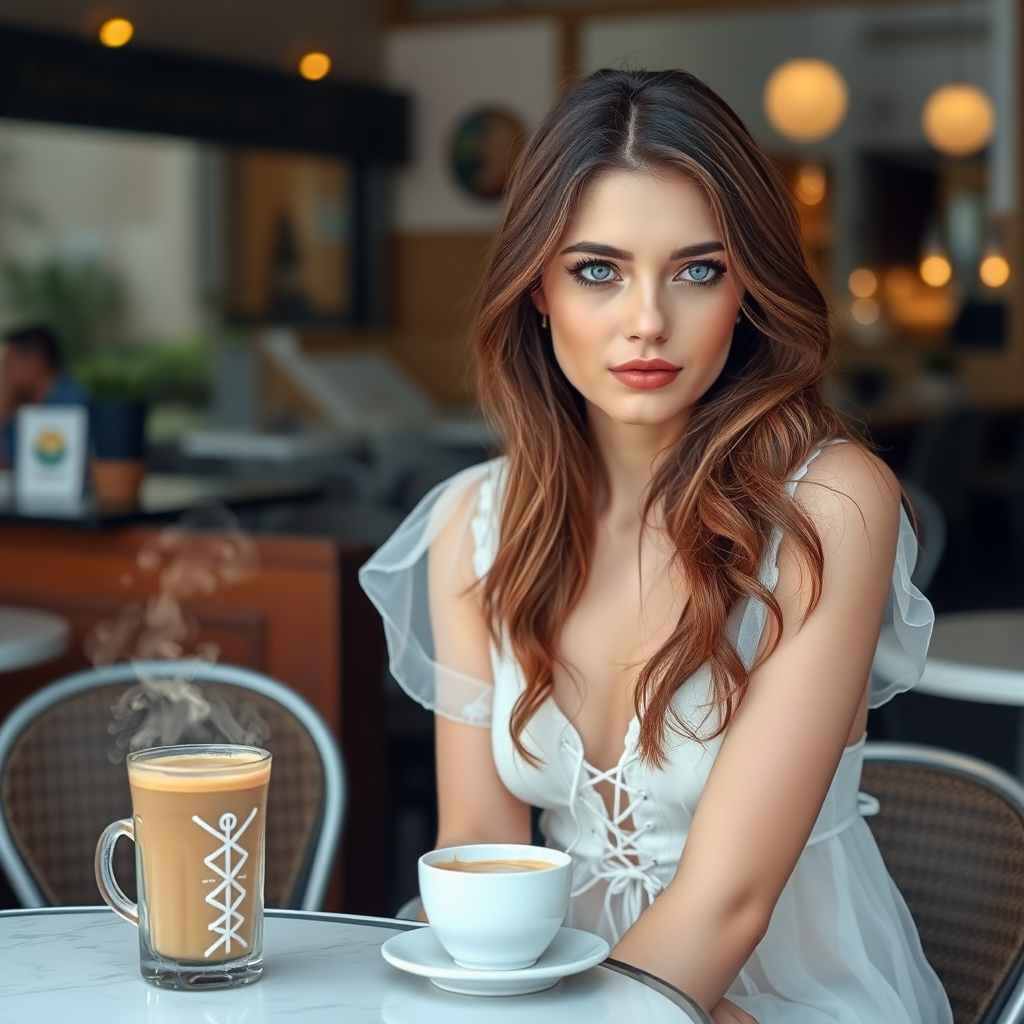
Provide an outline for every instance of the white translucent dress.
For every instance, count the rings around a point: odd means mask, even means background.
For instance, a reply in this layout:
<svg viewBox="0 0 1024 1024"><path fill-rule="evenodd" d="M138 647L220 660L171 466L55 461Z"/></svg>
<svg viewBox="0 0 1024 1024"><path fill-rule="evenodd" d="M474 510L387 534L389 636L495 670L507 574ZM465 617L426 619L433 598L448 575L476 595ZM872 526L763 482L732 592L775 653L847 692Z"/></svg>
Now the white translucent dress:
<svg viewBox="0 0 1024 1024"><path fill-rule="evenodd" d="M723 737L701 743L669 732L666 766L655 770L641 763L637 750L638 722L631 721L619 762L605 773L588 764L575 727L549 697L530 722L522 739L543 761L535 768L515 752L508 727L512 708L525 683L520 668L508 652L492 647L493 685L440 666L434 659L427 596L427 552L439 529L461 508L478 577L488 572L496 553L505 462L499 459L463 471L430 493L360 572L362 585L384 618L392 674L413 698L440 715L490 729L496 766L505 785L519 800L544 809L539 824L548 844L573 856L573 887L567 924L599 933L613 944L673 878L691 821ZM859 790L864 740L845 750L810 838L774 910L769 929L726 994L763 1024L952 1024L949 1002L922 951L916 929L863 818L878 805ZM915 684L922 669L934 618L931 606L909 580L918 546L906 514L902 514L890 601L891 615L906 657L905 672L871 693L871 708ZM730 624L737 649L748 665L752 662L766 617L764 605L754 599L735 611ZM674 703L685 720L701 722L709 693L709 673L701 669L678 690ZM773 590L780 535L773 536L759 576ZM595 785L610 782L614 796L610 814ZM791 496L807 467L805 463L788 484ZM471 487L477 490L476 503L462 501Z"/></svg>

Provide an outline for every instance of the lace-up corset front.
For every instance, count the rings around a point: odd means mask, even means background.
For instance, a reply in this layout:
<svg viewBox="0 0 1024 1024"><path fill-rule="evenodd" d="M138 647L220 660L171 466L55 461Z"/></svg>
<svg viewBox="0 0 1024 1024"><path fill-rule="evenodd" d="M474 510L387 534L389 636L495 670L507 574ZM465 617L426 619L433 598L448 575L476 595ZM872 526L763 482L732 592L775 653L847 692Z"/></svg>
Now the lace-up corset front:
<svg viewBox="0 0 1024 1024"><path fill-rule="evenodd" d="M627 775L639 760L637 753L628 746L620 762L606 771L597 770L586 760L582 746L567 735L562 740L562 749L572 758L574 766L569 796L569 809L577 834L567 848L570 853L578 846L586 826L584 817L594 819L589 834L599 847L598 855L582 861L583 869L575 871L572 896L578 898L602 883L606 886L602 908L602 925L611 932L620 930L616 923L615 902L618 897L624 903L623 910L628 919L634 919L642 910L641 897L646 896L648 904L664 889L664 882L655 872L659 861L643 842L642 837L656 827L654 821L649 819L638 825L634 818L648 798L647 789L628 783ZM597 787L602 781L612 785L612 806L609 814ZM592 802L582 795L588 790L594 791L600 804L601 814L595 814Z"/></svg>

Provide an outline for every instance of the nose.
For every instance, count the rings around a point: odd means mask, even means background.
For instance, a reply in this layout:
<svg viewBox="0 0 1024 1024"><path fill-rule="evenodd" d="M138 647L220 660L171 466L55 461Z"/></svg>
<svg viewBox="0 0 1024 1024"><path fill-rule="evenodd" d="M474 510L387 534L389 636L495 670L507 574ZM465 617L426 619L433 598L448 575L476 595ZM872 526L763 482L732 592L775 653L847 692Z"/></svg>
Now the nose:
<svg viewBox="0 0 1024 1024"><path fill-rule="evenodd" d="M630 341L642 344L661 344L668 340L670 332L670 321L664 304L665 298L656 282L639 280L635 285L627 299L625 333Z"/></svg>

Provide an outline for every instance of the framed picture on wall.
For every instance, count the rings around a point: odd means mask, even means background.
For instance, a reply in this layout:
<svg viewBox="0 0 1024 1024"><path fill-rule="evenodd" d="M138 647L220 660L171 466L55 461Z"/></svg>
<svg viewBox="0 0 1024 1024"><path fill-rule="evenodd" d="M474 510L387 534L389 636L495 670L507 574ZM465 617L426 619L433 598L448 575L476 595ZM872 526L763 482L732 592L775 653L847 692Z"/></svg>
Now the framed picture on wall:
<svg viewBox="0 0 1024 1024"><path fill-rule="evenodd" d="M352 161L334 157L259 150L231 150L225 156L226 272L226 302L229 318L237 322L306 325L346 325L361 320L357 298L355 200L355 175Z"/></svg>

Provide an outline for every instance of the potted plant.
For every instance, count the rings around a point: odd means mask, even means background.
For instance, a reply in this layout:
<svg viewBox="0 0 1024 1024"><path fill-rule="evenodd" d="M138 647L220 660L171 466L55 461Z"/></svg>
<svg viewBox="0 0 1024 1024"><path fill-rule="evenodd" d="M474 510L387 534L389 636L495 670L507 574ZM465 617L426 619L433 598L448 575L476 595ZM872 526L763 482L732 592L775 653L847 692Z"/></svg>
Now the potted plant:
<svg viewBox="0 0 1024 1024"><path fill-rule="evenodd" d="M92 454L91 471L94 491L101 504L130 504L136 502L146 467L145 425L148 407L149 383L146 365L129 358L119 358L120 353L109 351L78 366L77 375L90 396L89 417Z"/></svg>

